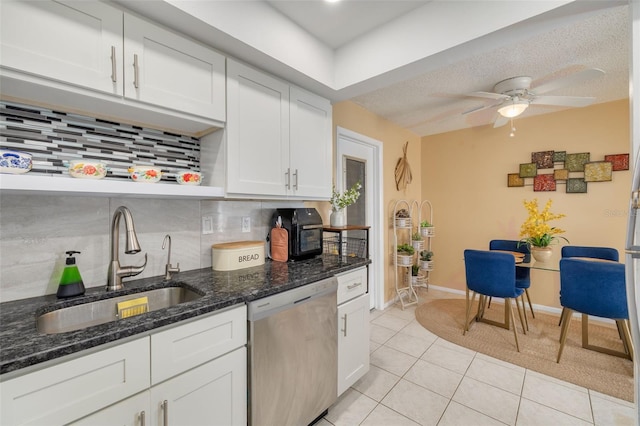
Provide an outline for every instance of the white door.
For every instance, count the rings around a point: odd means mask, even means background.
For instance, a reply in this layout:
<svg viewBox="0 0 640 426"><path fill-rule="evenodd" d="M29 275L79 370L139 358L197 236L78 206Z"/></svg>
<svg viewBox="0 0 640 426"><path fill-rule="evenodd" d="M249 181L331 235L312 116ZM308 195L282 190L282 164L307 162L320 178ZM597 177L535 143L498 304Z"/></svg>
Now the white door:
<svg viewBox="0 0 640 426"><path fill-rule="evenodd" d="M368 269L369 275L368 279L370 300L370 308L382 309L384 302L382 247L383 213L382 164L382 143L376 140L346 129L337 127L337 148L336 152L337 166L336 186L341 192L350 187L349 182L363 178L362 183L361 197L355 205L347 208L347 223L370 226L369 235L369 252L372 263Z"/></svg>

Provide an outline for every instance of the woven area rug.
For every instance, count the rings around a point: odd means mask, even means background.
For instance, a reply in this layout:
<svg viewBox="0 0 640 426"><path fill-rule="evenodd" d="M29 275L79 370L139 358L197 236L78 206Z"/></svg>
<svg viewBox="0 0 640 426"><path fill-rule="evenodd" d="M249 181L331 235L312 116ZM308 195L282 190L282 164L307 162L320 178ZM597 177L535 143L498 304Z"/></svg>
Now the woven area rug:
<svg viewBox="0 0 640 426"><path fill-rule="evenodd" d="M479 322L473 322L467 335L462 334L465 315L465 299L437 299L419 306L415 312L417 321L429 331L446 340L459 345L531 370L628 401L633 401L633 361L581 348L581 321L577 318L573 318L560 364L556 363L559 346L560 329L557 316L536 312L536 318L532 319L529 311L529 330L527 335L523 335L514 305L514 313L518 326L520 353L516 349L513 331ZM617 329L589 322L589 343L622 351L622 343L618 336ZM493 303L484 316L492 320L502 321L504 317L504 304ZM476 312L475 305L471 314Z"/></svg>

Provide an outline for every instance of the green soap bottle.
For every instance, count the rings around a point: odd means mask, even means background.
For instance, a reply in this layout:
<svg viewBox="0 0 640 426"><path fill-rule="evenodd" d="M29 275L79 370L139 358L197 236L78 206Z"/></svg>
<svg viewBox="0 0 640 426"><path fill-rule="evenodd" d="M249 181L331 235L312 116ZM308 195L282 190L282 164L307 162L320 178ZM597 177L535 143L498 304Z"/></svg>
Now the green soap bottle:
<svg viewBox="0 0 640 426"><path fill-rule="evenodd" d="M57 293L57 298L64 298L82 295L85 293L85 288L73 254L80 254L80 251L68 251L65 253L69 256L66 260L66 265L63 271L60 281Z"/></svg>

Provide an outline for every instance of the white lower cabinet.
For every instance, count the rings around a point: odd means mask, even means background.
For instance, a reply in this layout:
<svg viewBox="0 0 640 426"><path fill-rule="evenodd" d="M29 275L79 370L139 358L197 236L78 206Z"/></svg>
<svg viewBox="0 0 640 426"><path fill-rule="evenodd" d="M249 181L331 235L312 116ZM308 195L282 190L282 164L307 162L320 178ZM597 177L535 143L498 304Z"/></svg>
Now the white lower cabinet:
<svg viewBox="0 0 640 426"><path fill-rule="evenodd" d="M246 339L246 305L241 305L119 345L78 357L56 365L0 382L1 411L0 425L92 425L172 426L179 425L247 425ZM152 372L154 363L167 367L168 371L154 382ZM166 361L176 359L176 355L187 355L180 370Z"/></svg>
<svg viewBox="0 0 640 426"><path fill-rule="evenodd" d="M243 347L232 352L162 383L151 388L151 420L149 424L153 426L207 425L246 425L247 421L246 378L246 348Z"/></svg>
<svg viewBox="0 0 640 426"><path fill-rule="evenodd" d="M361 378L369 371L370 356L369 351L369 294L363 292L366 290L367 268L361 268L338 277L339 284L338 292L338 395L340 395Z"/></svg>

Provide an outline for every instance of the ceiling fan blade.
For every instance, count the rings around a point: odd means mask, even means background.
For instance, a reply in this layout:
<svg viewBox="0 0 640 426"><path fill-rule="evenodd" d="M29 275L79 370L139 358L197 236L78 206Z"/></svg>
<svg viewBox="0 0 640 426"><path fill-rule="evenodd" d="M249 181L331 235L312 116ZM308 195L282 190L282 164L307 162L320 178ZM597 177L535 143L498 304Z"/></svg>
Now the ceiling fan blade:
<svg viewBox="0 0 640 426"><path fill-rule="evenodd" d="M531 102L531 104L540 105L562 106L573 107L584 107L592 104L596 101L596 97L588 97L566 96L536 96Z"/></svg>
<svg viewBox="0 0 640 426"><path fill-rule="evenodd" d="M476 97L493 99L502 100L509 99L509 96L497 93L491 92L486 92L480 91L478 92L473 92L466 95L466 96L471 97Z"/></svg>
<svg viewBox="0 0 640 426"><path fill-rule="evenodd" d="M603 70L595 68L586 69L570 75L564 76L531 88L534 93L539 94L546 93L569 86L576 85L601 76L605 74Z"/></svg>
<svg viewBox="0 0 640 426"><path fill-rule="evenodd" d="M499 106L503 104L505 99L501 99L500 102L474 107L463 112L462 111L462 115L465 115L482 111L493 108ZM506 99L510 99L507 96Z"/></svg>
<svg viewBox="0 0 640 426"><path fill-rule="evenodd" d="M506 125L510 120L510 119L499 114L494 123L494 128L500 127Z"/></svg>

